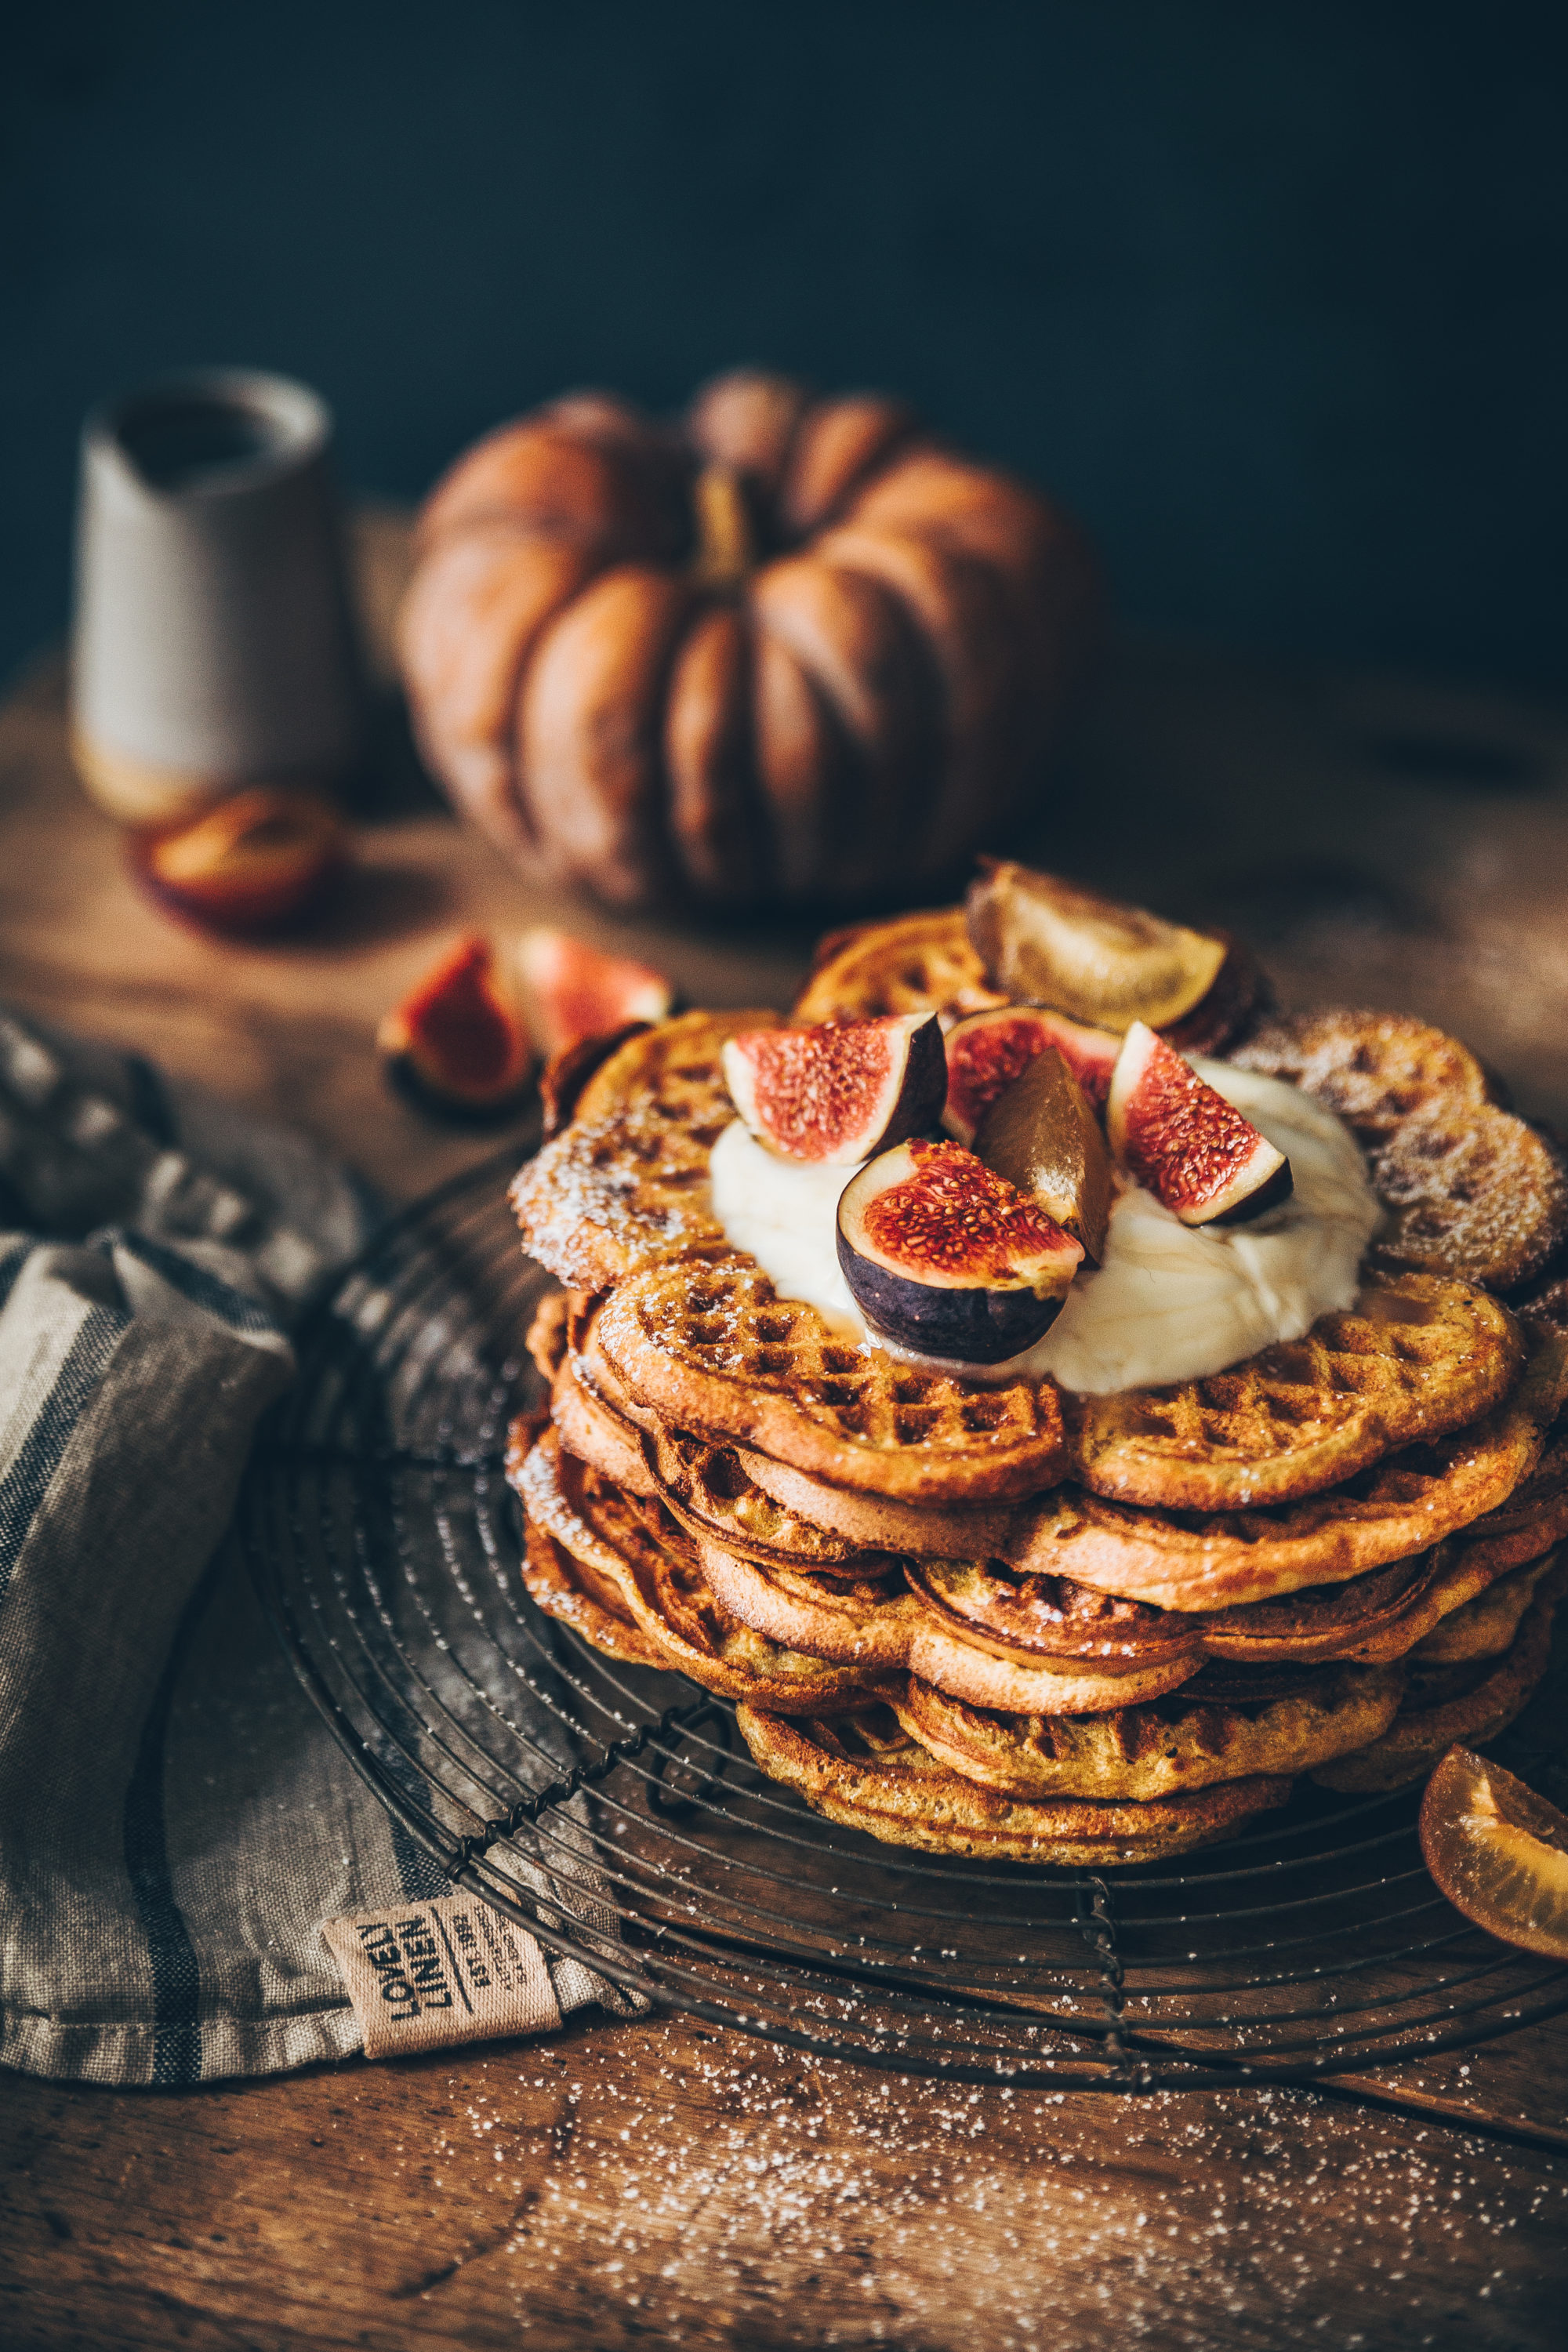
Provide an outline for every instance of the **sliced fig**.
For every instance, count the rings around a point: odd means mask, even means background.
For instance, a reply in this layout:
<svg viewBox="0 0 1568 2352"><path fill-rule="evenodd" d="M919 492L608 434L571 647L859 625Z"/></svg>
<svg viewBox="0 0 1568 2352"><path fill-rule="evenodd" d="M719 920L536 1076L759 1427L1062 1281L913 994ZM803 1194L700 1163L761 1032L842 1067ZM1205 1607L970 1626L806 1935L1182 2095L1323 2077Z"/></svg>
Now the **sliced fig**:
<svg viewBox="0 0 1568 2352"><path fill-rule="evenodd" d="M952 1139L968 1147L992 1105L1007 1091L1040 1052L1055 1047L1092 1105L1103 1105L1121 1041L1119 1034L1085 1027L1041 1006L1012 1005L978 1012L956 1023L947 1034L948 1092L942 1124Z"/></svg>
<svg viewBox="0 0 1568 2352"><path fill-rule="evenodd" d="M940 1022L934 1013L925 1012L805 1028L742 1032L723 1045L725 1080L742 1120L760 1142L782 1157L852 1167L937 1124L945 1097L947 1068Z"/></svg>
<svg viewBox="0 0 1568 2352"><path fill-rule="evenodd" d="M1155 1027L1178 1021L1195 1007L1215 983L1226 959L1226 941L1170 923L1145 910L1121 904L1058 877L1006 861L983 860L984 872L967 894L966 915L970 937L993 982L1015 998L1043 1003L1079 1021L1122 1033L1136 1020Z"/></svg>
<svg viewBox="0 0 1568 2352"><path fill-rule="evenodd" d="M1112 1193L1110 1165L1095 1113L1059 1051L1050 1046L1037 1055L987 1112L974 1138L974 1153L1081 1244L1086 1257L1097 1265L1102 1260Z"/></svg>
<svg viewBox="0 0 1568 2352"><path fill-rule="evenodd" d="M1084 1254L1081 1245L1026 1196L971 1152L953 1143L916 1139L881 1154L852 1178L838 1204L837 1248L845 1278L871 1330L896 1346L938 1359L988 1366L1013 1358L1034 1344L1053 1323Z"/></svg>
<svg viewBox="0 0 1568 2352"><path fill-rule="evenodd" d="M658 971L636 960L610 955L562 929L537 926L522 933L515 950L518 987L526 1021L546 1058L552 1058L584 1039L605 1035L631 1023L655 1023L668 1014L673 998L668 982Z"/></svg>
<svg viewBox="0 0 1568 2352"><path fill-rule="evenodd" d="M480 934L467 934L448 950L403 1002L383 1017L376 1040L390 1081L417 1104L447 1116L488 1118L510 1114L521 1099L535 1057L528 1032L500 982L490 942Z"/></svg>
<svg viewBox="0 0 1568 2352"><path fill-rule="evenodd" d="M1289 1160L1149 1026L1136 1022L1128 1032L1115 1070L1106 1108L1110 1148L1128 1172L1186 1225L1245 1222L1289 1197L1293 1182Z"/></svg>

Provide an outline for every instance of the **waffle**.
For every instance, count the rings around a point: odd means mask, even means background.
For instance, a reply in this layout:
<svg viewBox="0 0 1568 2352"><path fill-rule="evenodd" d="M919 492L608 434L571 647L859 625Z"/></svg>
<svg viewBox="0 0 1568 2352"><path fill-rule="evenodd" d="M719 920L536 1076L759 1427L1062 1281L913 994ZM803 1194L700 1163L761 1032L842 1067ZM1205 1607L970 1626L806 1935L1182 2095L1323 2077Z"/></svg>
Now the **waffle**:
<svg viewBox="0 0 1568 2352"><path fill-rule="evenodd" d="M1534 1558L1568 1535L1568 1432L1555 1433L1533 1474L1512 1491L1502 1504L1464 1528L1458 1540L1499 1575Z"/></svg>
<svg viewBox="0 0 1568 2352"><path fill-rule="evenodd" d="M1363 1143L1379 1144L1407 1118L1441 1103L1457 1111L1479 1108L1493 1099L1493 1087L1479 1062L1466 1047L1438 1029L1403 1015L1336 1008L1269 1021L1228 1056L1237 1066L1294 1084L1342 1118Z"/></svg>
<svg viewBox="0 0 1568 2352"><path fill-rule="evenodd" d="M901 1727L889 1708L854 1717L792 1722L742 1705L735 1719L752 1754L765 1774L795 1789L815 1811L845 1826L866 1831L884 1842L934 1853L1089 1868L1158 1860L1229 1836L1256 1814L1287 1802L1292 1785L1287 1777L1258 1776L1143 1804L1097 1802L1082 1799L1020 1800L980 1786L945 1765Z"/></svg>
<svg viewBox="0 0 1568 2352"><path fill-rule="evenodd" d="M795 1570L760 1567L712 1543L699 1543L697 1558L709 1584L731 1615L799 1650L880 1675L907 1669L972 1704L1058 1714L1100 1712L1165 1694L1190 1677L1202 1663L1197 1645L1100 1656L1066 1645L1058 1654L1037 1643L991 1642L972 1623L932 1604L926 1593L894 1572L880 1582L829 1585ZM973 1573L984 1575L984 1563L973 1563Z"/></svg>
<svg viewBox="0 0 1568 2352"><path fill-rule="evenodd" d="M522 1575L525 1587L541 1610L573 1627L596 1649L626 1664L667 1668L674 1663L661 1643L639 1627L623 1600L619 1578L600 1573L591 1559L579 1561L542 1526L525 1517ZM526 1463L540 1433L531 1416L521 1416L510 1425L506 1458L506 1475L514 1488L520 1488Z"/></svg>
<svg viewBox="0 0 1568 2352"><path fill-rule="evenodd" d="M626 1496L563 1449L553 1428L542 1436L522 1463L508 1469L531 1529L568 1556L597 1601L607 1595L668 1666L678 1668L703 1686L731 1699L761 1701L783 1714L852 1705L864 1696L861 1674L789 1651L732 1620L720 1608L672 1527L661 1521L660 1507ZM596 1638L588 1622L577 1620L588 1639ZM572 1574L558 1559L555 1564L563 1578ZM552 1604L531 1584L542 1607Z"/></svg>
<svg viewBox="0 0 1568 2352"><path fill-rule="evenodd" d="M1455 1274L1500 1292L1513 1291L1537 1276L1559 1253L1568 1232L1568 1171L1560 1150L1548 1138L1507 1110L1467 1104L1458 1115L1446 1099L1413 1113L1392 1130L1372 1161L1371 1181L1391 1214L1373 1248L1374 1262L1392 1267Z"/></svg>
<svg viewBox="0 0 1568 2352"><path fill-rule="evenodd" d="M970 941L962 906L921 913L829 934L819 946L816 966L791 1015L799 1025L931 1010L956 1018L1010 1001L991 987L980 956Z"/></svg>
<svg viewBox="0 0 1568 2352"><path fill-rule="evenodd" d="M1502 1655L1510 1646L1541 1580L1553 1571L1557 1555L1550 1553L1506 1574L1449 1615L1408 1654L1415 1666L1447 1664Z"/></svg>
<svg viewBox="0 0 1568 2352"><path fill-rule="evenodd" d="M1364 1287L1352 1310L1321 1317L1301 1339L1270 1347L1229 1371L1166 1388L1072 1400L1068 1437L1076 1473L1093 1492L1168 1509L1217 1511L1292 1501L1322 1492L1402 1445L1462 1427L1500 1402L1519 1379L1525 1351L1518 1326L1505 1308L1468 1285L1426 1275L1403 1275Z"/></svg>
<svg viewBox="0 0 1568 2352"><path fill-rule="evenodd" d="M552 1386L551 1418L566 1449L609 1481L641 1499L658 1496L659 1486L647 1462L638 1433L620 1414L614 1412L581 1376L570 1358L560 1366Z"/></svg>
<svg viewBox="0 0 1568 2352"><path fill-rule="evenodd" d="M1350 1793L1392 1790L1423 1779L1456 1741L1472 1748L1496 1737L1521 1714L1547 1669L1554 1610L1568 1574L1560 1562L1540 1581L1507 1652L1500 1659L1411 1668L1401 1709L1387 1731L1364 1749L1313 1770L1310 1778L1331 1790Z"/></svg>
<svg viewBox="0 0 1568 2352"><path fill-rule="evenodd" d="M942 1762L986 1786L1027 1798L1074 1798L1144 1802L1260 1774L1296 1774L1371 1745L1394 1720L1405 1685L1401 1670L1345 1665L1318 1670L1208 1668L1172 1697L1109 1713L1063 1718L973 1708L914 1678L890 1698L900 1724Z"/></svg>
<svg viewBox="0 0 1568 2352"><path fill-rule="evenodd" d="M721 1066L721 1045L738 1031L775 1025L777 1014L756 1011L728 1013L690 1012L630 1038L587 1083L572 1124L521 1169L509 1195L529 1254L562 1282L581 1290L600 1291L644 1265L673 1253L722 1245L723 1237L710 1207L709 1158L712 1144L735 1116Z"/></svg>
<svg viewBox="0 0 1568 2352"><path fill-rule="evenodd" d="M743 1559L763 1566L808 1571L825 1579L848 1578L859 1583L883 1577L899 1557L885 1550L869 1550L815 1525L778 1504L746 1475L735 1453L681 1433L660 1433L651 1441L654 1474L665 1506L693 1537L716 1541Z"/></svg>
<svg viewBox="0 0 1568 2352"><path fill-rule="evenodd" d="M813 1307L781 1298L750 1260L732 1257L647 1267L616 1287L595 1320L595 1343L635 1396L667 1425L761 1450L835 1483L915 1502L947 1503L1013 1498L1053 1483L1067 1466L1058 1398L1054 1388L1019 1381L1005 1388L979 1389L837 1339Z"/></svg>

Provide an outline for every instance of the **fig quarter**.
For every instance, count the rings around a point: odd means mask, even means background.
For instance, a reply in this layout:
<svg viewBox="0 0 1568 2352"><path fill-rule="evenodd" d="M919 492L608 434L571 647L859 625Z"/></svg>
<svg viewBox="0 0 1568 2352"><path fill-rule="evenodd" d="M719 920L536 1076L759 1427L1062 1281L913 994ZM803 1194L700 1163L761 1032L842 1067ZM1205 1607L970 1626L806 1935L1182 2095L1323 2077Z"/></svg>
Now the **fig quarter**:
<svg viewBox="0 0 1568 2352"><path fill-rule="evenodd" d="M1102 1260L1112 1197L1111 1168L1097 1118L1059 1051L1048 1047L1038 1054L985 1113L973 1142L975 1154L1081 1244L1086 1258L1096 1265Z"/></svg>

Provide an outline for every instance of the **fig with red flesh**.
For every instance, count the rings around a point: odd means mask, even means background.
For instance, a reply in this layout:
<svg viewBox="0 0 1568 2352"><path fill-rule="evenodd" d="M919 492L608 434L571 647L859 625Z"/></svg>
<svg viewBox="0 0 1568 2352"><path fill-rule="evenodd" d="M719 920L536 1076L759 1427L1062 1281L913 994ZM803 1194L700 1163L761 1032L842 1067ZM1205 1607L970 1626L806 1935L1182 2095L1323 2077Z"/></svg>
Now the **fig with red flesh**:
<svg viewBox="0 0 1568 2352"><path fill-rule="evenodd" d="M973 1141L974 1152L1082 1245L1086 1257L1096 1265L1102 1260L1111 1202L1111 1171L1096 1115L1060 1053L1049 1046L1036 1056L986 1113Z"/></svg>
<svg viewBox="0 0 1568 2352"><path fill-rule="evenodd" d="M1123 1033L1135 1020L1156 1027L1176 1022L1197 1006L1215 982L1226 959L1226 941L1169 922L1149 912L1102 898L1067 880L1005 861L984 860L983 876L970 888L965 907L969 936L993 983L1016 999L1045 1003L1080 1022Z"/></svg>
<svg viewBox="0 0 1568 2352"><path fill-rule="evenodd" d="M1053 1323L1083 1256L1082 1246L1032 1202L969 1151L952 1142L915 1139L880 1155L851 1179L838 1204L837 1248L844 1276L871 1331L896 1346L927 1357L983 1366L1004 1362L1031 1347Z"/></svg>
<svg viewBox="0 0 1568 2352"><path fill-rule="evenodd" d="M668 981L653 968L633 959L609 955L561 929L541 926L524 931L516 948L516 980L524 1020L547 1060L587 1038L604 1035L637 1022L650 1024L664 1019L670 1010L673 996Z"/></svg>
<svg viewBox="0 0 1568 2352"><path fill-rule="evenodd" d="M491 944L480 934L467 934L445 953L404 1001L384 1017L376 1035L389 1079L420 1106L459 1119L507 1116L519 1106L534 1058L528 1032L499 983Z"/></svg>
<svg viewBox="0 0 1568 2352"><path fill-rule="evenodd" d="M1287 1199L1293 1189L1289 1160L1148 1026L1135 1023L1128 1032L1113 1076L1106 1111L1110 1148L1128 1172L1186 1225L1244 1222Z"/></svg>
<svg viewBox="0 0 1568 2352"><path fill-rule="evenodd" d="M935 1013L918 1013L801 1028L742 1033L724 1045L724 1076L740 1115L756 1139L782 1157L832 1165L854 1166L937 1124L945 1097L948 1073L940 1023Z"/></svg>
<svg viewBox="0 0 1568 2352"><path fill-rule="evenodd" d="M960 1143L969 1147L989 1109L1041 1052L1054 1047L1091 1103L1098 1107L1104 1102L1121 1041L1116 1034L1088 1028L1043 1007L1016 1004L976 1013L955 1024L946 1035L948 1089L942 1126Z"/></svg>

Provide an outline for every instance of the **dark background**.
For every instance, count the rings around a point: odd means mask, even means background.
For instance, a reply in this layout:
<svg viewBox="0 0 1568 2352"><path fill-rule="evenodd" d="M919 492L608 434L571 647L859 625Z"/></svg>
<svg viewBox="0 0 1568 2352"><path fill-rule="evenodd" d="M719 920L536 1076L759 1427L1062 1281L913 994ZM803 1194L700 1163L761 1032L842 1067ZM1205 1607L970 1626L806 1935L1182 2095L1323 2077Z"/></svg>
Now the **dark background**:
<svg viewBox="0 0 1568 2352"><path fill-rule="evenodd" d="M565 384L596 380L671 405L704 373L742 358L908 392L942 428L1054 485L1090 524L1132 623L1250 645L1541 685L1562 680L1568 637L1567 124L1562 9L1296 0L796 0L796 5L355 0L112 0L21 13L10 0L0 81L5 215L0 242L0 668L60 628L66 615L75 428L91 399L175 365L216 362L272 365L317 383L339 411L344 475L355 488L410 497L479 429Z"/></svg>

